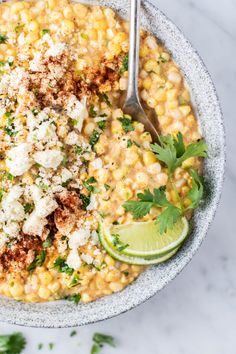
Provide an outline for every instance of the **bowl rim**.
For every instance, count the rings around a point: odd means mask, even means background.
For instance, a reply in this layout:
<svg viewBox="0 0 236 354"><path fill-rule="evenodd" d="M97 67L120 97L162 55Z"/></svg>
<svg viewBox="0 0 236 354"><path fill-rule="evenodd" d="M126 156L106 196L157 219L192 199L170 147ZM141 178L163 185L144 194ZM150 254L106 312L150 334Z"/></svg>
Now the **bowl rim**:
<svg viewBox="0 0 236 354"><path fill-rule="evenodd" d="M44 319L44 312L43 308L45 303L40 304L42 311L39 309L36 310L36 318L31 318L30 308L35 306L38 304L26 304L22 303L23 311L18 307L15 314L10 309L4 308L0 303L0 321L23 326L51 328L71 327L93 323L114 317L124 313L138 306L151 298L160 291L178 275L188 264L196 253L206 236L210 226L214 218L219 205L222 192L225 175L226 153L226 145L225 130L222 111L218 95L216 89L209 72L197 50L193 46L180 29L159 8L148 0L144 0L144 6L147 5L155 12L166 22L188 47L195 56L201 69L208 81L217 105L220 134L221 139L220 150L221 159L220 172L218 178L218 188L214 199L214 203L211 207L211 215L207 217L205 224L205 228L201 235L198 243L192 252L188 254L182 266L173 271L169 277L167 277L159 289L157 285L153 287L152 291L144 296L137 296L136 299L133 299L131 304L123 303L118 310L111 306L107 312L101 313L92 317L90 316L85 319L74 318L72 319L68 318L62 322L55 312L51 317L49 313ZM67 309L76 312L74 305L65 303L64 308L65 306L64 314L66 314ZM11 309L16 308L17 301L11 299L7 299L12 305ZM108 298L115 299L115 296L119 296L119 293L108 295ZM104 298L95 301L94 303L102 305ZM81 304L85 308L89 306L89 304ZM129 289L133 285L131 284L125 289ZM144 278L145 272L140 277ZM79 314L79 306L77 312ZM64 305L60 302L62 307ZM50 306L47 307L49 310Z"/></svg>

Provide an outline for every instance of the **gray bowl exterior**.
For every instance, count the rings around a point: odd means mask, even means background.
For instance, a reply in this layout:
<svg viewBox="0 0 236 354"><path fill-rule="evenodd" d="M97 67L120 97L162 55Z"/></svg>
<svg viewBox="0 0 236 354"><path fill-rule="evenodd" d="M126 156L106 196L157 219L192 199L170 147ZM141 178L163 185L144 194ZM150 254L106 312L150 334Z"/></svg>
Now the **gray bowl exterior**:
<svg viewBox="0 0 236 354"><path fill-rule="evenodd" d="M205 176L208 186L208 191L206 199L202 206L197 211L194 216L192 233L180 251L170 260L160 265L149 268L133 283L120 292L100 299L92 303L75 305L65 301L58 301L47 303L28 304L1 297L0 302L0 320L14 324L38 327L66 327L82 325L103 320L122 313L144 302L166 286L189 262L201 244L213 219L221 194L224 176L225 162L225 141L223 121L220 106L214 86L207 70L198 54L176 26L162 13L148 1L144 1L141 18L142 26L159 38L166 47L172 54L175 61L181 68L192 94L192 98L200 124L203 135L209 147L209 156L205 162ZM98 4L113 7L123 18L128 18L127 0L111 0L91 1L87 0L86 4Z"/></svg>

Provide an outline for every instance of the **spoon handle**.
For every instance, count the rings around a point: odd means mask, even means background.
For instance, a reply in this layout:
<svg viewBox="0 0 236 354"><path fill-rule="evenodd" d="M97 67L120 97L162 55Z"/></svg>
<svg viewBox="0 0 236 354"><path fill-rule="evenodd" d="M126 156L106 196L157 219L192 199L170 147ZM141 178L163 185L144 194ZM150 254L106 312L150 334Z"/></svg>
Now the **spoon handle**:
<svg viewBox="0 0 236 354"><path fill-rule="evenodd" d="M128 78L128 83L127 96L126 100L131 100L139 103L138 92L138 87L139 65L139 58L140 36L140 12L141 0L130 0L131 9L130 10L130 34L129 55Z"/></svg>

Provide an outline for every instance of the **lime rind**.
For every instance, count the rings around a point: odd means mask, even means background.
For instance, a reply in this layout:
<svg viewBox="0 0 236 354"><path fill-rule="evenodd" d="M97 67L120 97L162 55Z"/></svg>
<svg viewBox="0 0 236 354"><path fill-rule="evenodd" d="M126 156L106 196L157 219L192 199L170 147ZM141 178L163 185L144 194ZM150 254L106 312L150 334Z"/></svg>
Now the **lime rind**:
<svg viewBox="0 0 236 354"><path fill-rule="evenodd" d="M147 258L151 257L163 257L183 243L189 232L189 227L187 219L183 216L177 223L173 229L169 230L165 234L161 235L155 222L156 221L147 222L143 222L120 225L113 226L110 230L108 228L104 228L104 231L107 242L111 248L114 248L113 243L113 234L119 234L119 240L124 244L130 245L124 249L121 253L128 256L135 257ZM132 230L132 236L131 233L131 228Z"/></svg>
<svg viewBox="0 0 236 354"><path fill-rule="evenodd" d="M158 264L168 260L170 258L174 256L174 255L178 250L180 246L175 248L175 249L161 256L153 258L147 259L139 257L135 257L129 256L117 251L114 247L109 244L107 240L105 235L106 235L104 227L100 222L99 229L99 239L102 245L108 254L115 259L121 262L134 265L146 266Z"/></svg>

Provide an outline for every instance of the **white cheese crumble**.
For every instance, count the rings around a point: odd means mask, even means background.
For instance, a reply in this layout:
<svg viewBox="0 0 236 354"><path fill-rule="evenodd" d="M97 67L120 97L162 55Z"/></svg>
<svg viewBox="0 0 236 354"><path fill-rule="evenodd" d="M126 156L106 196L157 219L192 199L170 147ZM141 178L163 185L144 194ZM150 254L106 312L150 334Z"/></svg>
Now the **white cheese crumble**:
<svg viewBox="0 0 236 354"><path fill-rule="evenodd" d="M63 54L64 51L66 47L65 43L55 43L57 44L52 44L50 48L46 51L45 56L49 57L50 56L55 57L60 55Z"/></svg>
<svg viewBox="0 0 236 354"><path fill-rule="evenodd" d="M76 249L72 249L69 253L69 254L66 261L67 265L71 268L77 270L80 268L82 263L77 250Z"/></svg>
<svg viewBox="0 0 236 354"><path fill-rule="evenodd" d="M43 219L36 215L35 211L33 211L25 222L23 226L23 231L25 234L36 235L41 236L43 232L45 226L48 222L46 218L44 219Z"/></svg>
<svg viewBox="0 0 236 354"><path fill-rule="evenodd" d="M67 114L70 118L74 120L74 124L75 128L79 130L81 132L84 120L85 119L88 117L88 113L86 105L86 97L83 98L81 102L73 95L71 95L68 100L66 110L67 108Z"/></svg>
<svg viewBox="0 0 236 354"><path fill-rule="evenodd" d="M81 229L74 231L69 237L69 247L72 249L76 248L76 249L81 246L85 245L88 241L90 236L90 232L88 229L82 228Z"/></svg>
<svg viewBox="0 0 236 354"><path fill-rule="evenodd" d="M55 169L60 165L63 159L64 155L61 151L57 150L47 150L43 151L39 151L33 154L33 157L35 161L41 165L46 168L50 168Z"/></svg>
<svg viewBox="0 0 236 354"><path fill-rule="evenodd" d="M92 210L96 210L98 205L97 198L95 194L92 194L90 198L90 202L86 209L86 210L90 211Z"/></svg>
<svg viewBox="0 0 236 354"><path fill-rule="evenodd" d="M17 238L19 234L20 230L20 225L16 222L8 222L7 224L3 226L3 230L7 236L9 236L11 238Z"/></svg>
<svg viewBox="0 0 236 354"><path fill-rule="evenodd" d="M30 153L32 148L30 144L26 143L22 143L8 151L7 155L6 164L7 168L8 168L10 173L14 176L19 176L23 174L29 170L32 165L32 161L29 157L29 153Z"/></svg>
<svg viewBox="0 0 236 354"><path fill-rule="evenodd" d="M63 168L61 172L61 182L63 183L71 179L72 179L73 175L68 169L64 168Z"/></svg>
<svg viewBox="0 0 236 354"><path fill-rule="evenodd" d="M42 72L44 69L44 65L42 63L42 59L41 54L40 52L36 52L34 55L33 61L32 59L29 64L29 69L34 72Z"/></svg>
<svg viewBox="0 0 236 354"><path fill-rule="evenodd" d="M92 256L88 255L83 253L81 256L81 258L84 262L88 264L92 264L94 260Z"/></svg>
<svg viewBox="0 0 236 354"><path fill-rule="evenodd" d="M49 196L48 196L41 198L35 205L35 215L41 218L45 218L55 211L55 210L58 206L57 202L52 198Z"/></svg>
<svg viewBox="0 0 236 354"><path fill-rule="evenodd" d="M98 158L96 159L89 164L93 167L94 170L98 170L102 168L103 164L102 159L100 158Z"/></svg>
<svg viewBox="0 0 236 354"><path fill-rule="evenodd" d="M69 133L68 134L65 139L65 143L68 145L74 145L78 144L79 140L79 137L77 133L73 131Z"/></svg>

